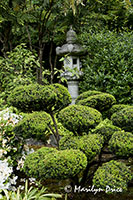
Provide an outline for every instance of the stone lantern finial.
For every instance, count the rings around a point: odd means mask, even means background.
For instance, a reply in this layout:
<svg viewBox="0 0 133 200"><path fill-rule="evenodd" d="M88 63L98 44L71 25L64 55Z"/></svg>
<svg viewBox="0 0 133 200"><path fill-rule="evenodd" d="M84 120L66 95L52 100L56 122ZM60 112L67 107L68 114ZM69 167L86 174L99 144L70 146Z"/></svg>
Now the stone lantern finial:
<svg viewBox="0 0 133 200"><path fill-rule="evenodd" d="M67 33L66 38L67 43L70 44L74 44L75 43L77 39L76 33L73 29L71 24L70 29Z"/></svg>

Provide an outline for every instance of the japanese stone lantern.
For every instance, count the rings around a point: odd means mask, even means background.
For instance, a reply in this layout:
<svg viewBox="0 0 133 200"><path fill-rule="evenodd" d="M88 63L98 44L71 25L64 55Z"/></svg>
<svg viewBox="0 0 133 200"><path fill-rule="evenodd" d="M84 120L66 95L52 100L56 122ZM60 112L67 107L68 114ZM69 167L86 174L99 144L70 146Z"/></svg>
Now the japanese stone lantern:
<svg viewBox="0 0 133 200"><path fill-rule="evenodd" d="M61 75L67 79L68 89L69 93L71 94L72 100L72 104L76 103L75 102L76 97L77 99L79 92L78 94L78 89L79 77L82 73L81 72L81 68L82 66L80 60L80 56L84 54L85 52L83 48L77 42L77 37L75 31L74 32L71 25L69 32L68 30L66 37L66 42L68 42L61 47L57 47L56 50L56 54L64 57L63 66L64 64L64 73Z"/></svg>

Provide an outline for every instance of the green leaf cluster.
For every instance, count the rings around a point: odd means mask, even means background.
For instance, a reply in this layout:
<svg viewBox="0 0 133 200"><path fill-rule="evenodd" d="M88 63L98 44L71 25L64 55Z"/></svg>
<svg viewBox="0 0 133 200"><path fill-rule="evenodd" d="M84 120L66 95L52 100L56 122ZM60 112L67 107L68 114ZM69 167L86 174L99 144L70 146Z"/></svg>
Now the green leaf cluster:
<svg viewBox="0 0 133 200"><path fill-rule="evenodd" d="M37 56L34 53L27 49L26 45L25 44L21 44L17 46L10 52L7 52L7 56L6 58L0 57L0 91L2 92L4 91L10 93L11 91L15 86L27 84L35 81L36 77L35 73L36 73L37 66L38 62Z"/></svg>
<svg viewBox="0 0 133 200"><path fill-rule="evenodd" d="M129 132L119 131L118 131L114 133L109 141L109 149L116 155L122 157L128 157L133 156L133 134Z"/></svg>
<svg viewBox="0 0 133 200"><path fill-rule="evenodd" d="M32 186L28 188L28 182L26 179L24 191L20 191L19 187L17 190L18 191L9 191L4 189L3 192L5 193L4 197L2 194L2 200L56 200L56 198L60 198L63 196L59 194L50 193L52 194L50 194L46 193L46 188L42 187L40 190L37 188L33 188Z"/></svg>
<svg viewBox="0 0 133 200"><path fill-rule="evenodd" d="M112 161L105 163L100 167L97 170L94 175L93 180L93 184L98 188L106 189L106 186L108 186L114 189L115 188L121 188L123 192L127 190L127 183L131 181L132 177L132 174L130 170L124 163L120 162L119 162L112 160Z"/></svg>
<svg viewBox="0 0 133 200"><path fill-rule="evenodd" d="M102 116L100 112L96 110L96 109L81 105L71 105L61 110L58 115L58 121L61 122L64 127L71 131L76 135L82 135L84 131L85 132L89 132L90 129L95 127L97 125L102 121Z"/></svg>
<svg viewBox="0 0 133 200"><path fill-rule="evenodd" d="M77 150L69 149L71 150L65 150L59 151L53 148L50 148L44 147L31 154L29 154L26 158L23 169L26 174L36 178L38 178L42 180L49 179L58 179L60 180L68 178L72 178L74 177L82 171L86 167L87 163L87 159L86 157L81 151Z"/></svg>

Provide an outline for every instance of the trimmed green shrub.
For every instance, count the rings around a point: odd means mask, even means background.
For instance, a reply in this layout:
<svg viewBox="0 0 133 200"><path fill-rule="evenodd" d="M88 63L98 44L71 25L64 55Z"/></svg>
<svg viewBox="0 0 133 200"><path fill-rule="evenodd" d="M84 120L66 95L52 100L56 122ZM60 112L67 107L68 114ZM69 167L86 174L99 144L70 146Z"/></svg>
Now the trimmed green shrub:
<svg viewBox="0 0 133 200"><path fill-rule="evenodd" d="M122 129L124 129L126 131L133 132L133 106L132 106L125 108L120 111L115 113L111 116L111 120L113 121L113 124L121 128Z"/></svg>
<svg viewBox="0 0 133 200"><path fill-rule="evenodd" d="M102 121L102 116L100 112L93 108L87 107L88 106L76 105L71 105L61 110L58 115L58 121L62 123L64 127L71 131L75 134L77 135L77 132L80 135L82 135L83 132L87 132L92 128L93 128Z"/></svg>
<svg viewBox="0 0 133 200"><path fill-rule="evenodd" d="M29 84L31 85L24 86L20 86L15 88L9 96L8 99L8 103L19 109L20 109L24 112L40 111L41 110L48 112L56 112L60 110L65 107L71 103L71 97L67 89L63 86L59 84L54 84L45 86L37 84Z"/></svg>
<svg viewBox="0 0 133 200"><path fill-rule="evenodd" d="M116 112L118 112L125 108L130 107L130 105L120 104L116 104L114 105L110 108L108 112L108 116L109 118Z"/></svg>
<svg viewBox="0 0 133 200"><path fill-rule="evenodd" d="M83 75L82 79L79 84L80 92L81 93L85 92L89 90L97 90L103 92L110 93L117 99L118 103L125 104L132 104L133 102L132 98L133 78L131 71L132 71L132 65L133 61L132 52L132 46L133 36L132 32L122 32L118 34L114 32L104 30L99 33L92 33L92 31L84 31L81 38L83 43L86 47L88 54L83 61Z"/></svg>
<svg viewBox="0 0 133 200"><path fill-rule="evenodd" d="M114 132L122 130L118 127L113 125L111 120L107 119L105 119L105 120L99 123L97 127L96 125L96 128L92 130L91 129L91 133L95 134L99 134L103 135L104 139L105 142L109 142L108 141L114 133Z"/></svg>
<svg viewBox="0 0 133 200"><path fill-rule="evenodd" d="M68 178L72 178L77 175L83 170L84 170L87 164L87 159L85 155L80 151L71 149L72 150L67 150L59 151L55 149L49 150L45 147L44 147L31 154L29 154L26 158L23 169L26 174L32 177L38 178L42 180L51 179L58 179L60 180Z"/></svg>
<svg viewBox="0 0 133 200"><path fill-rule="evenodd" d="M16 135L22 136L24 139L32 137L35 138L40 139L45 142L48 138L49 133L50 135L49 127L48 127L51 122L50 115L45 112L41 111L43 112L35 112L28 114L26 114L22 120L17 124L15 126L13 131L14 131Z"/></svg>
<svg viewBox="0 0 133 200"><path fill-rule="evenodd" d="M132 178L132 174L128 167L123 163L112 160L112 161L105 163L100 167L97 170L94 175L93 179L93 183L97 188L101 188L106 190L107 186L108 186L113 189L115 188L116 189L121 188L123 190L127 190L127 184Z"/></svg>
<svg viewBox="0 0 133 200"><path fill-rule="evenodd" d="M103 141L104 141L102 136L97 134L88 134L90 135L78 136L66 136L62 138L61 139L59 144L59 148L62 150L67 149L78 149L83 152L86 156L88 160L89 161L90 161L98 154L99 154L103 145Z"/></svg>
<svg viewBox="0 0 133 200"><path fill-rule="evenodd" d="M26 174L30 176L32 175L32 176L37 178L37 177L41 176L39 174L39 168L40 166L38 165L39 161L44 160L46 156L51 154L52 153L58 151L55 148L43 147L34 152L26 156L26 158L24 164L23 170Z"/></svg>
<svg viewBox="0 0 133 200"><path fill-rule="evenodd" d="M87 98L83 100L78 101L77 105L78 103L78 105L82 105L94 108L100 111L100 112L103 111L108 110L112 105L116 103L116 99L112 95L104 93L102 93L100 94L94 95Z"/></svg>
<svg viewBox="0 0 133 200"><path fill-rule="evenodd" d="M91 90L84 92L77 97L75 101L76 105L80 100L83 100L89 97L89 96L98 95L96 94L101 94L101 92L99 91L94 91L96 90L92 91L94 90Z"/></svg>
<svg viewBox="0 0 133 200"><path fill-rule="evenodd" d="M109 141L109 148L112 152L118 156L126 157L133 156L133 134L129 132L119 131L114 133Z"/></svg>

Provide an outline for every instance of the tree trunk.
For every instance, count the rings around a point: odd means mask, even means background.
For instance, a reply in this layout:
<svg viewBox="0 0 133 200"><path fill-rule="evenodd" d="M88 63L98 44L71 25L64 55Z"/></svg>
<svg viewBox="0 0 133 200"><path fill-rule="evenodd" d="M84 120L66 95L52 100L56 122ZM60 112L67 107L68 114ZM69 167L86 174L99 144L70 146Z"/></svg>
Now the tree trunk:
<svg viewBox="0 0 133 200"><path fill-rule="evenodd" d="M43 76L42 78L43 66L43 62L42 64L43 59L43 55L45 44L42 43L42 41L39 41L39 60L40 66L41 67L37 68L37 82L40 84L44 83L42 81L42 80Z"/></svg>

